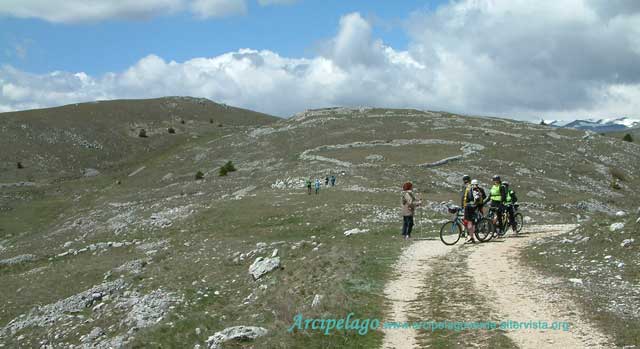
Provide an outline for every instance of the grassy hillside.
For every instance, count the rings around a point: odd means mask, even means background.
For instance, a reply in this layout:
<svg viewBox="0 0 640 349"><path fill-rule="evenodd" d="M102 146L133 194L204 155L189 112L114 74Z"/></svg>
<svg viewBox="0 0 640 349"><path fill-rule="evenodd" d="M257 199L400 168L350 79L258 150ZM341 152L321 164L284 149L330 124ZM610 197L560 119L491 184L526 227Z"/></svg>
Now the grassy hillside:
<svg viewBox="0 0 640 349"><path fill-rule="evenodd" d="M186 97L168 97L148 100L120 100L75 104L54 108L5 113L0 114L0 148L4 149L0 156L0 183L11 181L31 182L59 178L76 178L88 173L85 169L110 170L127 163L134 163L150 156L161 153L185 141L213 131L228 134L236 128L268 124L278 119L268 115L215 103L209 100ZM145 131L147 138L139 137L141 130ZM23 169L18 169L17 162L22 163ZM169 128L176 132L170 135Z"/></svg>
<svg viewBox="0 0 640 349"><path fill-rule="evenodd" d="M434 238L440 221L447 218L442 202L458 201L461 176L468 173L486 186L494 173L512 182L529 222L591 222L590 218L611 217L619 210L631 211L637 204L639 145L597 135L500 119L463 117L447 113L392 109L352 109L334 108L308 111L281 121L260 114L229 108L237 114L223 112L226 107L203 101L204 105L164 98L151 103L154 107L120 107L117 101L106 115L87 124L103 130L83 138L112 150L103 159L70 143L59 147L42 167L33 167L31 176L42 180L34 186L5 186L0 189L0 293L4 294L0 315L0 341L10 346L34 346L41 342L80 344L93 331L101 334L88 342L107 346L119 343L165 347L202 345L209 335L234 325L262 326L269 332L255 344L261 347L374 347L380 344L381 334L375 330L364 336L337 331L327 336L314 329L287 333L295 315L343 318L351 311L361 318L382 318L386 310L381 290L400 248L399 189L403 181L412 180L428 204L419 213L416 234ZM73 122L56 122L55 115L38 111L10 114L10 126L4 126L3 147L21 148L21 157L36 159L47 145L35 141L46 127L57 129L60 134L91 132ZM278 256L282 267L255 281L247 271L256 258ZM308 195L301 184L304 177L323 178L329 174L337 174L337 187L322 188L319 195ZM78 310L59 301L97 287L106 294ZM108 169L106 174L51 183L47 180L86 166ZM21 171L5 169L2 176L5 183L25 180ZM230 160L238 170L220 178L217 170ZM353 228L367 229L365 233L347 236L342 233ZM145 126L150 136L140 140L135 130ZM174 125L179 140L163 132L164 128ZM612 172L621 178L618 189L611 188ZM19 115L41 115L28 124ZM194 179L197 171L205 173L202 180ZM22 138L33 139L22 149ZM321 304L311 306L317 294ZM39 311L36 305L52 305ZM5 167L15 160L4 159Z"/></svg>

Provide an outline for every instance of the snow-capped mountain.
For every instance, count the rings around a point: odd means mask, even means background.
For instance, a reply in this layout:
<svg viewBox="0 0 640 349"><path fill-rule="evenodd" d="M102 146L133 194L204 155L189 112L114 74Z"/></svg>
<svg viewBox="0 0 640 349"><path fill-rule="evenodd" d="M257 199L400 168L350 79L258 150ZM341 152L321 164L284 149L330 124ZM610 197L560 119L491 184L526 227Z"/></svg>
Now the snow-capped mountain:
<svg viewBox="0 0 640 349"><path fill-rule="evenodd" d="M608 132L623 131L627 129L640 127L640 119L634 119L626 117L620 117L622 118L610 119L580 119L569 122L554 120L543 120L546 125L557 127L561 127L588 130L596 132Z"/></svg>

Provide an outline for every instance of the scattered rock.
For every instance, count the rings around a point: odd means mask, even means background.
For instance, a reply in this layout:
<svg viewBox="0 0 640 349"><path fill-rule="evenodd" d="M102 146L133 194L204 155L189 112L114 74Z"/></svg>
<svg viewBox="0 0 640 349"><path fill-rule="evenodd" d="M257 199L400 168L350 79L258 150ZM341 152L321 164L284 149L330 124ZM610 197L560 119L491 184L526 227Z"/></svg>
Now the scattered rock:
<svg viewBox="0 0 640 349"><path fill-rule="evenodd" d="M614 223L610 225L610 231L612 232L620 230L624 228L624 223Z"/></svg>
<svg viewBox="0 0 640 349"><path fill-rule="evenodd" d="M523 218L523 222L526 224L528 224L534 222L533 218L530 217L530 216L526 216Z"/></svg>
<svg viewBox="0 0 640 349"><path fill-rule="evenodd" d="M54 303L36 307L31 310L28 314L24 314L10 321L8 325L0 330L0 335L7 333L13 334L23 329L30 327L46 327L66 316L66 314L80 312L86 308L92 306L96 298L95 295L100 295L101 298L107 295L123 289L125 284L123 280L119 279L114 281L101 284L90 289Z"/></svg>
<svg viewBox="0 0 640 349"><path fill-rule="evenodd" d="M368 156L364 159L371 162L375 162L384 161L384 157L382 155L376 154L372 154Z"/></svg>
<svg viewBox="0 0 640 349"><path fill-rule="evenodd" d="M31 254L22 254L24 255L19 255L14 257L2 260L0 260L0 265L5 265L7 266L14 265L35 260L37 258L35 255Z"/></svg>
<svg viewBox="0 0 640 349"><path fill-rule="evenodd" d="M627 213L623 211L617 211L615 214L616 217L623 217L627 215Z"/></svg>
<svg viewBox="0 0 640 349"><path fill-rule="evenodd" d="M575 284L577 284L582 285L583 283L582 279L574 278L570 278L569 281Z"/></svg>
<svg viewBox="0 0 640 349"><path fill-rule="evenodd" d="M140 259L136 259L138 260L133 260L126 263L114 269L115 272L138 274L142 273L142 269L147 265L148 261L146 260Z"/></svg>
<svg viewBox="0 0 640 349"><path fill-rule="evenodd" d="M168 292L158 289L141 297L136 293L132 294L125 302L125 304L133 307L122 323L128 326L134 326L138 328L143 328L148 327L160 321L168 311L171 305L180 301L180 298L173 293Z"/></svg>
<svg viewBox="0 0 640 349"><path fill-rule="evenodd" d="M621 246L622 247L626 247L624 248L631 246L635 240L633 239L626 239L622 241Z"/></svg>
<svg viewBox="0 0 640 349"><path fill-rule="evenodd" d="M345 231L344 234L345 236L349 236L351 235L365 233L369 231L368 229L363 229L355 228Z"/></svg>
<svg viewBox="0 0 640 349"><path fill-rule="evenodd" d="M258 279L264 275L277 268L280 266L280 257L268 258L258 257L254 262L249 268L249 272L253 277L254 281Z"/></svg>
<svg viewBox="0 0 640 349"><path fill-rule="evenodd" d="M98 170L91 168L87 168L83 170L82 173L84 177L94 177L100 175L100 173Z"/></svg>
<svg viewBox="0 0 640 349"><path fill-rule="evenodd" d="M273 258L277 256L278 254L278 249L274 249L272 253L272 256L271 257Z"/></svg>
<svg viewBox="0 0 640 349"><path fill-rule="evenodd" d="M311 306L315 308L315 307L319 306L323 297L322 295L316 294L312 302Z"/></svg>
<svg viewBox="0 0 640 349"><path fill-rule="evenodd" d="M206 342L209 349L217 349L221 348L221 344L228 341L235 340L244 341L249 340L253 340L268 333L267 329L261 327L249 326L233 326L235 327L230 327L216 333L212 336L208 338Z"/></svg>
<svg viewBox="0 0 640 349"><path fill-rule="evenodd" d="M105 333L103 329L99 327L95 327L90 333L85 336L82 337L81 341L84 343L89 343L93 342L97 339L105 334Z"/></svg>

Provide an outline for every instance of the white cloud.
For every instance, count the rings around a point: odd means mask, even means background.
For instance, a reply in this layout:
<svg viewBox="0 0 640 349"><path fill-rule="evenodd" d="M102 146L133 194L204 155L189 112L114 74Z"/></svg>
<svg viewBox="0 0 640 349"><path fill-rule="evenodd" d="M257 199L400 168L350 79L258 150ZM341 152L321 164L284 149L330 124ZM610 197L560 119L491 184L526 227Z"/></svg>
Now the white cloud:
<svg viewBox="0 0 640 349"><path fill-rule="evenodd" d="M224 17L233 15L244 14L247 12L247 6L245 0L194 0L191 4L191 10L201 18L220 17Z"/></svg>
<svg viewBox="0 0 640 349"><path fill-rule="evenodd" d="M182 0L138 0L134 1L124 0L113 0L109 1L99 0L5 0L0 3L0 14L24 18L38 18L53 22L77 22L98 21L113 18L145 18L164 13L176 11L183 6Z"/></svg>
<svg viewBox="0 0 640 349"><path fill-rule="evenodd" d="M94 22L112 19L142 19L189 10L197 16L203 18L220 17L243 14L247 11L246 0L110 0L4 0L0 2L0 16L4 15L22 18L37 18L56 23Z"/></svg>
<svg viewBox="0 0 640 349"><path fill-rule="evenodd" d="M407 24L410 40L408 50L397 50L374 38L371 25L357 13L348 14L341 19L337 34L324 45L319 56L311 58L284 57L269 50L242 49L217 56L196 58L183 62L166 61L155 55L146 56L126 70L97 77L62 72L40 75L23 72L7 66L0 68L0 110L48 106L99 99L155 97L169 95L192 95L286 117L307 108L362 105L443 110L480 115L498 115L533 119L556 119L586 116L640 116L640 12L625 11L627 3L621 0L616 11L605 6L606 12L596 5L596 0L567 0L537 3L519 0L468 0L441 7L435 12L414 14Z"/></svg>

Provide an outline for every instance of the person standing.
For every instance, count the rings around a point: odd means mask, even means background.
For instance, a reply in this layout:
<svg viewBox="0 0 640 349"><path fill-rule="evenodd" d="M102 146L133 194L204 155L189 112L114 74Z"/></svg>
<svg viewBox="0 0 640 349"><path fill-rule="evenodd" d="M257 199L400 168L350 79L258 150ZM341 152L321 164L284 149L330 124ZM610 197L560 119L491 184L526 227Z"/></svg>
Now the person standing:
<svg viewBox="0 0 640 349"><path fill-rule="evenodd" d="M315 180L315 194L318 195L320 190L321 183L319 179L317 177Z"/></svg>
<svg viewBox="0 0 640 349"><path fill-rule="evenodd" d="M330 177L329 176L328 174L325 178L325 186L328 186Z"/></svg>
<svg viewBox="0 0 640 349"><path fill-rule="evenodd" d="M332 187L335 186L336 181L336 177L337 176L333 175L331 177L331 185Z"/></svg>
<svg viewBox="0 0 640 349"><path fill-rule="evenodd" d="M413 187L411 182L407 182L403 184L402 201L401 199L403 221L402 234L405 240L410 239L411 234L414 223L414 219L413 219L416 207L421 205L423 203L419 200L417 200L413 192Z"/></svg>
<svg viewBox="0 0 640 349"><path fill-rule="evenodd" d="M311 187L312 189L312 184L311 177L309 177L306 181L305 183L307 188L308 193L310 196L312 191Z"/></svg>

